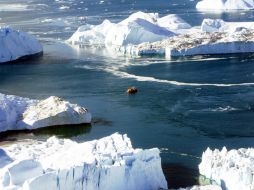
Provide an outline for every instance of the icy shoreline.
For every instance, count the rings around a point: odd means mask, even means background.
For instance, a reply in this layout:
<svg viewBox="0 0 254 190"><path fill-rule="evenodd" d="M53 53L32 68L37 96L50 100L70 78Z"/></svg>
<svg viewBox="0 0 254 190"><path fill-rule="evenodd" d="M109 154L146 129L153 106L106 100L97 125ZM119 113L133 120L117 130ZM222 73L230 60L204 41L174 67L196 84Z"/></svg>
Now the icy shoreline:
<svg viewBox="0 0 254 190"><path fill-rule="evenodd" d="M91 115L87 109L74 104L72 104L57 97L53 96L41 101L37 100L33 100L16 96L10 95L5 95L0 93L0 132L12 130L20 130L29 129L29 130L46 127L53 126L73 124L90 123L91 121Z"/></svg>
<svg viewBox="0 0 254 190"><path fill-rule="evenodd" d="M43 49L41 45L37 40L36 38L24 32L14 30L10 28L6 27L2 27L1 29L0 27L0 63L4 63L9 62L16 61L18 60L41 55L43 53Z"/></svg>

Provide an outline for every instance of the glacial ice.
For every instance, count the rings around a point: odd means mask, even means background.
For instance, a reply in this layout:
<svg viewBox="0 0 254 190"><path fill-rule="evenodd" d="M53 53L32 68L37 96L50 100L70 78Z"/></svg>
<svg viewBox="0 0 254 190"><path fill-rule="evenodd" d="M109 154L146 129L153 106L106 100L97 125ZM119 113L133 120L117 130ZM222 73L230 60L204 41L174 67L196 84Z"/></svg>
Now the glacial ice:
<svg viewBox="0 0 254 190"><path fill-rule="evenodd" d="M196 8L202 10L202 11L205 10L247 10L254 9L254 0L201 0L201 1L197 3Z"/></svg>
<svg viewBox="0 0 254 190"><path fill-rule="evenodd" d="M254 39L253 30L249 30L244 28L236 32L231 33L221 32L210 32L212 33L204 32L195 32L188 34L183 34L171 37L165 40L160 41L152 43L143 43L136 46L131 46L127 48L127 53L134 55L161 55L165 56L169 58L177 56L205 55L216 54L244 53L249 53L254 52Z"/></svg>
<svg viewBox="0 0 254 190"><path fill-rule="evenodd" d="M78 30L73 34L71 38L67 40L70 44L77 45L83 44L84 45L93 45L106 46L109 48L112 46L123 48L130 44L135 45L145 42L153 42L162 40L175 35L178 29L189 29L191 26L178 16L174 15L168 15L164 17L160 18L158 13L152 13L136 12L129 16L129 17L118 23L112 23L106 19L102 24L96 26L87 24L78 28Z"/></svg>
<svg viewBox="0 0 254 190"><path fill-rule="evenodd" d="M249 149L242 148L237 150L233 149L234 150L228 150L224 147L221 151L217 149L213 151L208 148L202 155L202 161L199 167L200 174L204 175L206 177L215 181L225 190L238 190L242 189L246 190L250 190L254 189L254 182L253 178L254 168L254 148L247 148Z"/></svg>
<svg viewBox="0 0 254 190"><path fill-rule="evenodd" d="M16 60L25 56L28 56L40 53L43 51L41 44L36 40L36 38L24 32L18 31L7 27L3 27L1 28L0 29L0 63L12 61Z"/></svg>
<svg viewBox="0 0 254 190"><path fill-rule="evenodd" d="M57 97L53 96L41 101L37 100L33 100L16 96L0 94L0 132L11 130L33 129L51 126L72 124L91 123L91 114L84 108L74 104L64 101Z"/></svg>
<svg viewBox="0 0 254 190"><path fill-rule="evenodd" d="M7 162L0 170L0 189L5 190L15 189L22 190L43 190L47 189L54 190L71 190L69 189L82 190L86 189L93 190L110 190L114 189L129 190L156 190L160 188L167 189L167 184L161 166L161 159L157 148L145 150L139 149L133 149L129 138L125 135L115 134L101 139L88 142L80 143L65 139L59 139L55 137L51 137L45 142L32 142L29 144L16 144L0 149L0 161L2 157L1 151L13 161Z"/></svg>

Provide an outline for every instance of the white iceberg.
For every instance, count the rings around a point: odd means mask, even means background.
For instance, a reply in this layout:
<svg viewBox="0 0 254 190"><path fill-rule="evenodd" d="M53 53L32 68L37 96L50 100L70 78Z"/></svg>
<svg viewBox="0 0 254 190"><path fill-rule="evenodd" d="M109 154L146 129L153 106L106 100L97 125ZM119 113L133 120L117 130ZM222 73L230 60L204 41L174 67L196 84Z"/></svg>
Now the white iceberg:
<svg viewBox="0 0 254 190"><path fill-rule="evenodd" d="M98 25L91 25L87 24L79 27L78 30L66 41L74 45L84 44L89 45L97 45L104 46L105 44L105 40L109 30L116 25L108 20L104 20L102 24Z"/></svg>
<svg viewBox="0 0 254 190"><path fill-rule="evenodd" d="M41 101L37 100L32 100L16 96L0 94L0 132L11 130L34 129L45 127L52 126L73 124L90 123L91 121L91 114L84 108L74 104L70 104L69 102L61 100L60 98L53 96Z"/></svg>
<svg viewBox="0 0 254 190"><path fill-rule="evenodd" d="M226 22L221 19L204 19L201 25L201 31L206 32L227 32L231 33L239 31L245 29L254 30L254 22Z"/></svg>
<svg viewBox="0 0 254 190"><path fill-rule="evenodd" d="M133 55L161 55L167 58L182 56L204 55L219 54L246 53L250 53L254 52L254 35L253 30L241 29L243 30L232 32L234 33L216 32L209 33L207 32L196 32L188 34L184 34L171 37L165 40L160 41L152 43L145 43L134 46L132 45L128 47L126 53Z"/></svg>
<svg viewBox="0 0 254 190"><path fill-rule="evenodd" d="M220 152L217 148L213 151L208 148L202 155L202 161L199 167L200 174L204 175L206 177L215 181L225 190L238 190L242 189L247 190L254 190L254 182L253 178L254 168L254 148L244 149L244 148L236 150L231 150L229 151L224 147Z"/></svg>
<svg viewBox="0 0 254 190"><path fill-rule="evenodd" d="M69 190L71 189L80 190L86 189L93 190L156 190L162 188L167 190L167 184L161 166L161 159L157 148L145 150L139 149L133 149L129 138L126 135L115 134L98 140L88 142L80 143L65 139L58 139L54 137L49 138L46 142L33 142L30 144L15 144L0 151L9 156L12 161L8 163L0 168L0 189L5 190L15 189L22 190L43 190L47 189L54 190Z"/></svg>
<svg viewBox="0 0 254 190"><path fill-rule="evenodd" d="M202 10L247 10L254 9L254 0L201 0L201 1L197 3L196 8Z"/></svg>
<svg viewBox="0 0 254 190"><path fill-rule="evenodd" d="M160 18L158 13L151 13L137 12L122 21L118 23L112 23L106 19L101 25L86 25L82 26L67 40L70 44L77 45L93 45L106 46L109 48L113 46L114 47L124 48L130 44L135 45L145 42L153 42L162 40L175 35L179 29L190 29L191 26L178 16L174 15L168 15L164 17Z"/></svg>
<svg viewBox="0 0 254 190"><path fill-rule="evenodd" d="M4 28L0 28L0 63L12 61L17 60L24 57L38 54L42 53L43 50L41 45L37 40L36 38L24 32L18 31L12 29L7 27L2 27Z"/></svg>

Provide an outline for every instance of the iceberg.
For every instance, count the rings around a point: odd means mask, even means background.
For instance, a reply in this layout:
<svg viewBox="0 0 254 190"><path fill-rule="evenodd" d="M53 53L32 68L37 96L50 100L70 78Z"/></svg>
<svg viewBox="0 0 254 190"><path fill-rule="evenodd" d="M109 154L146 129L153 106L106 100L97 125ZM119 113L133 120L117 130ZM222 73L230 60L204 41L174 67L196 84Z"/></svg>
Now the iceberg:
<svg viewBox="0 0 254 190"><path fill-rule="evenodd" d="M245 29L254 30L254 22L226 22L221 19L204 19L201 25L201 31L206 32L227 32L231 33Z"/></svg>
<svg viewBox="0 0 254 190"><path fill-rule="evenodd" d="M144 43L134 46L128 46L126 54L143 56L144 55L161 55L167 58L182 56L204 55L219 54L244 53L250 53L254 52L254 39L253 30L241 29L240 31L236 31L232 33L220 32L210 32L212 33L204 32L195 32L188 34L183 34L171 37L165 40L160 41L152 43Z"/></svg>
<svg viewBox="0 0 254 190"><path fill-rule="evenodd" d="M75 104L72 104L59 98L59 97L52 96L44 100L33 100L16 96L0 94L0 132L11 130L15 130L34 129L52 126L65 125L72 124L91 123L91 115L86 108L81 107Z"/></svg>
<svg viewBox="0 0 254 190"><path fill-rule="evenodd" d="M208 148L202 155L202 161L199 166L199 170L202 175L217 182L223 189L228 190L240 190L238 189L250 190L254 189L254 182L253 178L254 168L254 148L247 148L249 149L242 148L237 150L233 149L234 150L228 150L224 147L221 151L217 149L213 151Z"/></svg>
<svg viewBox="0 0 254 190"><path fill-rule="evenodd" d="M24 58L30 56L41 54L43 51L41 44L38 42L36 38L24 32L14 30L8 27L4 27L0 28L0 63L13 61Z"/></svg>
<svg viewBox="0 0 254 190"><path fill-rule="evenodd" d="M43 190L47 189L54 190L71 190L69 189L82 190L86 189L93 190L110 190L114 189L129 190L148 190L167 189L167 184L161 166L161 160L158 148L149 149L145 150L133 148L130 140L127 136L116 133L110 136L97 140L87 142L79 143L66 139L59 139L55 137L51 137L45 142L33 142L29 144L17 144L1 149L0 152L4 152L11 160L0 168L0 189L5 190L12 190L16 189L21 190ZM0 154L0 161L2 158L2 154Z"/></svg>
<svg viewBox="0 0 254 190"><path fill-rule="evenodd" d="M201 1L197 3L196 8L202 10L247 10L254 9L254 0L201 0Z"/></svg>
<svg viewBox="0 0 254 190"><path fill-rule="evenodd" d="M137 12L130 15L129 17L118 23L112 23L108 20L105 20L102 24L98 25L91 25L87 24L80 27L78 29L67 41L69 43L75 45L96 45L106 47L110 49L111 47L116 48L125 49L129 44L136 45L146 42L153 42L162 40L172 36L175 36L180 29L185 30L192 27L182 19L176 15L168 15L160 18L158 13L151 13Z"/></svg>

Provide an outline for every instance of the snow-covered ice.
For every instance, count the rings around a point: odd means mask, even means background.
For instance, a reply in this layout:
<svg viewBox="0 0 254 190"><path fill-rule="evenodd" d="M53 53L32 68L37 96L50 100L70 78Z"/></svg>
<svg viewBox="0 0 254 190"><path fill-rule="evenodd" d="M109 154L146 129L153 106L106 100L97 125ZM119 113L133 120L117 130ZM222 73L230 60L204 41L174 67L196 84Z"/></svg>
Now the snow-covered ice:
<svg viewBox="0 0 254 190"><path fill-rule="evenodd" d="M0 28L0 63L12 61L16 60L25 56L29 56L37 54L42 53L43 50L41 45L37 40L36 38L24 32L14 30L8 27L4 27Z"/></svg>
<svg viewBox="0 0 254 190"><path fill-rule="evenodd" d="M72 104L57 97L53 96L41 101L37 100L33 100L16 96L0 94L0 132L12 130L34 129L51 126L72 124L91 123L91 115L86 109L75 104Z"/></svg>
<svg viewBox="0 0 254 190"><path fill-rule="evenodd" d="M30 144L15 144L0 150L0 161L3 154L8 161L0 168L0 189L5 190L15 189L24 190L43 190L47 189L54 190L71 190L69 189L82 190L86 189L93 190L111 190L115 189L128 190L156 190L160 188L167 189L167 184L161 166L161 159L157 148L145 150L132 148L130 139L125 135L115 134L101 139L88 142L80 143L65 139L58 139L54 137L49 138L46 142L33 142Z"/></svg>
<svg viewBox="0 0 254 190"><path fill-rule="evenodd" d="M118 23L113 23L106 19L102 24L98 25L91 25L87 24L80 27L78 29L67 42L68 42L74 45L78 44L107 46L109 48L113 46L121 48L125 47L130 44L136 45L145 42L153 42L165 39L171 36L174 36L179 29L189 29L191 26L182 19L176 15L168 15L160 18L158 13L152 13L136 12L129 16L129 17Z"/></svg>
<svg viewBox="0 0 254 190"><path fill-rule="evenodd" d="M197 3L196 8L202 10L247 10L254 9L254 0L202 0Z"/></svg>
<svg viewBox="0 0 254 190"><path fill-rule="evenodd" d="M140 44L136 46L130 46L126 49L128 54L137 55L163 55L168 58L176 56L206 55L213 54L219 54L242 53L249 53L254 52L254 39L253 30L241 29L243 30L232 32L234 33L216 32L209 33L205 32L194 32L189 34L185 34L179 35L160 41L152 43L146 43Z"/></svg>
<svg viewBox="0 0 254 190"><path fill-rule="evenodd" d="M199 167L200 174L201 174L210 179L214 180L225 190L238 190L242 189L247 190L254 190L254 182L253 178L254 168L254 148L244 149L244 148L236 150L228 150L224 147L221 151L217 149L213 151L208 148L202 155L202 161Z"/></svg>

